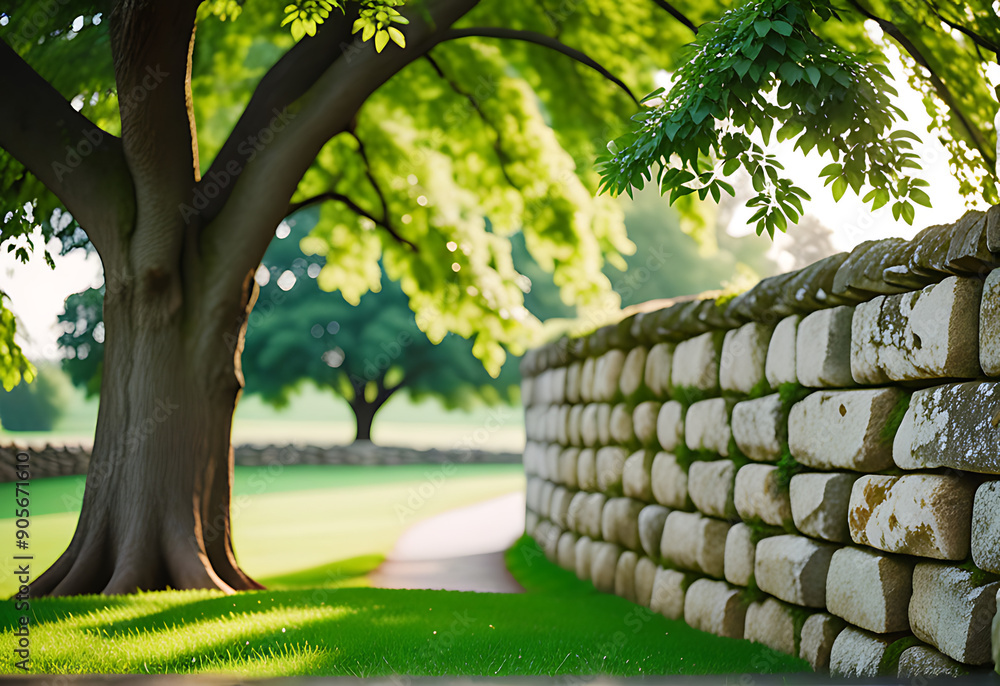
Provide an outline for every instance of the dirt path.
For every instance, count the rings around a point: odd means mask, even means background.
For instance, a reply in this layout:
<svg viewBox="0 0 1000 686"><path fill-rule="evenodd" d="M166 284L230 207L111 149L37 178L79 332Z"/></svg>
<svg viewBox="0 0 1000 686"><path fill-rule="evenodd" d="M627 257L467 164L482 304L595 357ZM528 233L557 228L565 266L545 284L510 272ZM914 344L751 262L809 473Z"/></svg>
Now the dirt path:
<svg viewBox="0 0 1000 686"><path fill-rule="evenodd" d="M502 553L524 532L524 492L515 492L473 505L452 510L417 523L404 532L382 565L368 576L373 586L384 588L430 589L508 593L518 593L524 590L506 569Z"/></svg>

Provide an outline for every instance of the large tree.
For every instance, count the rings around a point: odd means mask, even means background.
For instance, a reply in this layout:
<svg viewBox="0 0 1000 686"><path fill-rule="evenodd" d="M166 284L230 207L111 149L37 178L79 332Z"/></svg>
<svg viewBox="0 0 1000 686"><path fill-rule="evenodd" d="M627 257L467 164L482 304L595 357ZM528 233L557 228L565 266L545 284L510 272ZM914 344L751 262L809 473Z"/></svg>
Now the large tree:
<svg viewBox="0 0 1000 686"><path fill-rule="evenodd" d="M639 133L621 141L601 167L613 191L641 183L650 163L675 152L698 172L700 153L718 155L724 174L736 160L759 180L773 229L802 196L766 172L774 166L745 133L783 116L787 96L797 99L788 133L811 122L818 106L845 109L810 147L847 146L843 186L863 180L908 202L920 197L897 185L906 164L905 143L855 147L866 122L888 131L878 72L849 51L866 43L863 10L844 14L840 34L816 43L812 27L830 14L825 2L768 0L756 4L780 16L723 15L728 34L698 30L706 19L717 19L728 2L551 2L427 0L403 11L409 23L392 22L392 8L351 2L327 12L317 1L287 6L293 36L284 29L279 5L231 0L156 2L13 3L0 20L0 148L0 187L5 204L3 240L26 257L17 241L40 224L44 237L89 238L105 266L104 362L100 411L81 517L70 547L34 585L34 594L117 593L159 588L255 588L234 559L228 526L232 465L229 440L233 410L243 384L239 358L246 321L256 295L253 276L280 220L308 204L323 204L312 250L328 257L318 282L354 303L386 273L400 284L432 341L451 331L474 339L473 350L493 373L533 319L525 310L506 236L517 229L569 300L595 298L609 286L599 267L628 246L616 206L593 198L592 160L636 108L621 86L649 93L655 68L673 69L678 49L695 34L738 38L744 57L733 54L722 75L682 67L677 104L650 110ZM978 51L993 50L983 13L936 19L936 2L891 2L891 9L942 40L942 54L967 27ZM739 127L716 145L706 122L728 117ZM659 182L679 195L696 191L681 173ZM824 64L820 74L786 62L827 59L831 54L845 66ZM732 101L698 97L699 78L716 94L730 87ZM12 347L11 326L3 325L1 354ZM778 84L777 102L752 96ZM976 60L968 49L944 62ZM680 139L693 145L669 148L688 121ZM723 187L706 177L706 195ZM702 39L703 54L719 47ZM23 358L3 359L24 369Z"/></svg>

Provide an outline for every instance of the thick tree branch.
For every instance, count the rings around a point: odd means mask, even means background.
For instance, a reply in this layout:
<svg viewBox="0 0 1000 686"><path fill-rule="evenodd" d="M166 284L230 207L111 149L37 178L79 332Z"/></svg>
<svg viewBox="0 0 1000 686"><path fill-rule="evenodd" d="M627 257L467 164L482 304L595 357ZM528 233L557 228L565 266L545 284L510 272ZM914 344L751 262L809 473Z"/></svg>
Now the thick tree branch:
<svg viewBox="0 0 1000 686"><path fill-rule="evenodd" d="M1000 43L989 39L956 22L952 21L947 18L935 7L933 3L929 3L932 12L939 20L951 28L960 32L972 40L975 45L995 53L1000 54Z"/></svg>
<svg viewBox="0 0 1000 686"><path fill-rule="evenodd" d="M287 211L288 215L306 207L329 201L335 201L343 204L356 214L369 220L386 231L398 242L411 248L414 252L418 252L418 247L408 240L404 238L393 228L388 220L388 213L385 220L376 217L362 208L348 196L334 191L328 191L289 205Z"/></svg>
<svg viewBox="0 0 1000 686"><path fill-rule="evenodd" d="M949 109L952 115L967 134L974 147L978 150L991 173L996 175L996 152L988 143L978 128L967 119L961 109L961 105L946 84L934 70L917 45L911 40L891 21L876 15L857 0L851 0L851 4L864 16L878 23L883 32L895 40L916 62L927 70L932 85L935 91Z"/></svg>
<svg viewBox="0 0 1000 686"><path fill-rule="evenodd" d="M687 17L675 7L665 0L653 0L654 3L664 10L686 27L690 29L696 36L698 32L698 27Z"/></svg>
<svg viewBox="0 0 1000 686"><path fill-rule="evenodd" d="M591 68L619 87L638 105L639 101L625 83L600 64L583 52L567 45L550 36L532 31L499 27L473 27L445 31L439 42L468 37L480 37L516 40L533 43L548 48L565 55Z"/></svg>
<svg viewBox="0 0 1000 686"><path fill-rule="evenodd" d="M63 204L84 229L99 252L106 261L114 257L117 236L132 223L134 209L134 197L131 179L119 139L102 130L70 106L66 99L35 71L4 42L0 40L0 92L6 94L0 105L0 145L41 181Z"/></svg>

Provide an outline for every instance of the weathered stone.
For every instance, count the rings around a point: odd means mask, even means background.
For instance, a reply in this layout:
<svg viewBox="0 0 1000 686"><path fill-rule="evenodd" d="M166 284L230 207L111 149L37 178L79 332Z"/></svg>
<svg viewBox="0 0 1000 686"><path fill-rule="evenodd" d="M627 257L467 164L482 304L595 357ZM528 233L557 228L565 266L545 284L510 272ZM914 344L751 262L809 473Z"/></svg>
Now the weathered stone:
<svg viewBox="0 0 1000 686"><path fill-rule="evenodd" d="M895 381L959 377L975 377L980 375L978 343L979 337L979 310L983 282L978 279L951 277L920 291L878 298L857 306L852 329L851 372L858 383L875 384Z"/></svg>
<svg viewBox="0 0 1000 686"><path fill-rule="evenodd" d="M932 645L946 655L960 662L975 665L985 664L991 660L991 639L990 630L996 609L996 600L1000 582L979 585L973 573L965 569L938 563L917 563L913 573L913 591L909 606L909 620L913 633L922 640Z"/></svg>
<svg viewBox="0 0 1000 686"><path fill-rule="evenodd" d="M687 590L684 606L684 621L693 628L729 638L743 638L746 609L740 598L739 590L722 581L714 581L707 579L700 579L693 582Z"/></svg>
<svg viewBox="0 0 1000 686"><path fill-rule="evenodd" d="M544 460L542 472L542 476L553 483L557 483L559 476L559 460L563 447L556 443L550 443L546 448L544 456Z"/></svg>
<svg viewBox="0 0 1000 686"><path fill-rule="evenodd" d="M925 678L941 676L956 677L968 674L968 668L960 663L955 661L929 646L918 645L905 649L900 656L897 676L901 679L907 678L912 679L919 677Z"/></svg>
<svg viewBox="0 0 1000 686"><path fill-rule="evenodd" d="M656 438L656 430L658 415L661 408L661 403L657 401L647 401L637 405L633 413L632 418L633 428L636 440L642 445L651 445Z"/></svg>
<svg viewBox="0 0 1000 686"><path fill-rule="evenodd" d="M580 393L580 397L583 402L593 402L595 398L594 391L594 379L596 368L596 359L593 357L588 357L583 362L581 370Z"/></svg>
<svg viewBox="0 0 1000 686"><path fill-rule="evenodd" d="M620 544L627 548L641 551L638 528L638 520L639 512L644 508L644 503L628 498L611 498L606 502L602 513L601 536L605 541Z"/></svg>
<svg viewBox="0 0 1000 686"><path fill-rule="evenodd" d="M581 402L580 390L582 379L582 372L583 362L579 360L571 363L567 367L565 398L567 403L574 405Z"/></svg>
<svg viewBox="0 0 1000 686"><path fill-rule="evenodd" d="M597 488L597 483L596 452L591 448L585 448L579 451L577 459L577 487L584 490L593 490Z"/></svg>
<svg viewBox="0 0 1000 686"><path fill-rule="evenodd" d="M661 557L679 567L718 578L723 578L725 542L730 523L720 520L711 518L695 513L673 511L667 516L661 541Z"/></svg>
<svg viewBox="0 0 1000 686"><path fill-rule="evenodd" d="M672 388L694 388L713 393L718 392L719 388L718 374L722 340L722 336L714 332L708 332L678 343L675 348L672 361Z"/></svg>
<svg viewBox="0 0 1000 686"><path fill-rule="evenodd" d="M578 404L570 407L567 423L567 435L570 445L579 447L583 445L582 424L583 413L586 405Z"/></svg>
<svg viewBox="0 0 1000 686"><path fill-rule="evenodd" d="M555 443L558 441L559 431L560 406L556 405L549 405L546 411L545 420L545 439L550 443Z"/></svg>
<svg viewBox="0 0 1000 686"><path fill-rule="evenodd" d="M601 541L594 541L591 547L591 581L598 590L605 593L613 593L615 589L615 581L618 559L621 554L621 548L617 544Z"/></svg>
<svg viewBox="0 0 1000 686"><path fill-rule="evenodd" d="M687 509L691 506L688 494L688 479L687 474L678 462L675 455L664 452L655 454L651 469L651 486L653 495L656 502L671 508Z"/></svg>
<svg viewBox="0 0 1000 686"><path fill-rule="evenodd" d="M748 586L751 578L753 577L756 545L752 530L745 523L739 522L730 527L726 539L724 555L724 577L729 583L739 586Z"/></svg>
<svg viewBox="0 0 1000 686"><path fill-rule="evenodd" d="M797 383L795 354L797 338L797 328L801 319L800 315L792 315L781 320L774 329L769 345L765 365L765 378L772 387L777 387L784 383Z"/></svg>
<svg viewBox="0 0 1000 686"><path fill-rule="evenodd" d="M618 559L615 575L614 593L619 596L631 602L636 602L635 575L636 565L639 559L637 554L629 549L621 553Z"/></svg>
<svg viewBox="0 0 1000 686"><path fill-rule="evenodd" d="M596 473L598 490L613 495L622 494L622 480L625 462L628 456L628 450L617 446L606 446L596 451Z"/></svg>
<svg viewBox="0 0 1000 686"><path fill-rule="evenodd" d="M526 408L531 406L537 401L537 393L535 392L536 382L534 377L522 376L521 387L521 397L522 403Z"/></svg>
<svg viewBox="0 0 1000 686"><path fill-rule="evenodd" d="M685 417L685 443L690 450L706 450L715 452L722 456L728 456L731 433L729 421L729 415L734 402L725 398L713 398L693 403L689 408Z"/></svg>
<svg viewBox="0 0 1000 686"><path fill-rule="evenodd" d="M891 414L903 397L903 392L894 388L842 391L822 391L811 394L793 406L789 414L788 431L789 451L803 465L820 469L848 469L856 471L874 472L883 470L892 465L892 436L883 436Z"/></svg>
<svg viewBox="0 0 1000 686"><path fill-rule="evenodd" d="M628 398L637 393L642 386L644 378L647 354L646 348L642 347L636 347L629 351L625 358L620 374L619 389L623 397Z"/></svg>
<svg viewBox="0 0 1000 686"><path fill-rule="evenodd" d="M626 355L623 350L610 350L597 358L594 375L594 394L596 401L609 402L615 399L618 394L619 383Z"/></svg>
<svg viewBox="0 0 1000 686"><path fill-rule="evenodd" d="M650 604L650 609L663 615L669 619L684 619L685 596L687 589L694 577L676 570L660 567L656 570Z"/></svg>
<svg viewBox="0 0 1000 686"><path fill-rule="evenodd" d="M646 365L644 379L646 386L656 395L662 397L667 394L671 386L671 381L674 347L672 343L658 343L651 348L646 358Z"/></svg>
<svg viewBox="0 0 1000 686"><path fill-rule="evenodd" d="M767 382L765 376L765 364L769 342L774 329L774 325L752 322L726 332L719 364L719 383L721 390L748 394Z"/></svg>
<svg viewBox="0 0 1000 686"><path fill-rule="evenodd" d="M542 549L547 559L554 563L557 562L557 550L558 540L561 533L558 527L546 520L542 519L538 523L535 530L534 537L536 541Z"/></svg>
<svg viewBox="0 0 1000 686"><path fill-rule="evenodd" d="M979 486L974 498L971 529L971 548L973 560L978 568L1000 575L1000 481L990 481Z"/></svg>
<svg viewBox="0 0 1000 686"><path fill-rule="evenodd" d="M581 434L582 444L587 447L592 447L598 444L598 412L601 405L594 403L585 405L582 412L580 430Z"/></svg>
<svg viewBox="0 0 1000 686"><path fill-rule="evenodd" d="M555 524L562 529L568 528L568 508L574 493L561 486L554 489L551 497L549 514L549 519Z"/></svg>
<svg viewBox="0 0 1000 686"><path fill-rule="evenodd" d="M907 610L910 598L913 563L905 558L884 555L868 549L845 547L835 552L831 560L826 585L826 604L829 611L855 625L877 633L909 630Z"/></svg>
<svg viewBox="0 0 1000 686"><path fill-rule="evenodd" d="M736 515L733 492L736 469L735 465L730 459L712 461L696 461L691 464L688 471L688 488L690 497L696 508L704 514L724 519L735 519Z"/></svg>
<svg viewBox="0 0 1000 686"><path fill-rule="evenodd" d="M597 414L596 418L597 426L597 443L600 445L607 445L611 442L610 429L610 422L612 406L610 404L602 403L597 405Z"/></svg>
<svg viewBox="0 0 1000 686"><path fill-rule="evenodd" d="M668 508L658 505L648 505L641 510L638 516L638 529L640 544L645 553L651 557L658 560L661 552L661 543L665 521L670 512Z"/></svg>
<svg viewBox="0 0 1000 686"><path fill-rule="evenodd" d="M578 491L572 495L567 511L566 518L568 529L579 534L585 534L585 511L587 500L589 493L582 491Z"/></svg>
<svg viewBox="0 0 1000 686"><path fill-rule="evenodd" d="M985 213L970 209L953 227L947 253L947 268L953 273L979 276L996 265L996 257L989 251L987 236L987 218Z"/></svg>
<svg viewBox="0 0 1000 686"><path fill-rule="evenodd" d="M810 539L794 535L780 535L761 540L756 547L754 574L756 583L760 589L782 600L798 605L821 608L826 605L826 579L831 557L837 548L833 545L815 542Z"/></svg>
<svg viewBox="0 0 1000 686"><path fill-rule="evenodd" d="M985 279L980 306L979 327L979 357L982 370L989 376L1000 376L1000 270L994 270L989 273ZM1000 218L1000 211L996 214Z"/></svg>
<svg viewBox="0 0 1000 686"><path fill-rule="evenodd" d="M995 666L1000 665L1000 613L996 613L992 623L992 657ZM998 589L996 599L997 603L1000 604L1000 589Z"/></svg>
<svg viewBox="0 0 1000 686"><path fill-rule="evenodd" d="M759 519L770 525L784 527L791 523L791 509L788 489L779 482L779 470L775 465L755 464L746 464L737 473L735 481L734 502L736 510L745 521Z"/></svg>
<svg viewBox="0 0 1000 686"><path fill-rule="evenodd" d="M765 645L776 651L795 656L798 636L796 636L795 617L790 606L774 598L765 598L764 600L750 603L746 610L744 638L749 641Z"/></svg>
<svg viewBox="0 0 1000 686"><path fill-rule="evenodd" d="M634 442L634 434L632 418L632 413L629 407L624 404L618 404L613 407L610 418L610 434L613 442L623 445L629 445Z"/></svg>
<svg viewBox="0 0 1000 686"><path fill-rule="evenodd" d="M626 496L648 502L652 501L651 472L654 452L645 450L641 450L634 453L626 459L623 470L623 491Z"/></svg>
<svg viewBox="0 0 1000 686"><path fill-rule="evenodd" d="M608 498L602 493L589 493L585 497L581 511L577 521L579 529L576 531L593 539L601 539L602 527L603 510Z"/></svg>
<svg viewBox="0 0 1000 686"><path fill-rule="evenodd" d="M791 478L789 489L791 511L794 524L797 530L806 535L835 542L845 543L851 540L848 516L852 488L859 475L855 473L835 472L807 472L798 474Z"/></svg>
<svg viewBox="0 0 1000 686"><path fill-rule="evenodd" d="M1000 441L1000 422L995 421L1000 399L1000 382L988 381L975 381L930 388L914 392L909 405L893 441L892 458L901 469L929 469L941 466L982 473L1000 474L1000 452L996 449Z"/></svg>
<svg viewBox="0 0 1000 686"><path fill-rule="evenodd" d="M557 562L560 567L574 572L576 568L576 544L579 539L578 535L569 531L565 531L560 535L557 546Z"/></svg>
<svg viewBox="0 0 1000 686"><path fill-rule="evenodd" d="M528 509L525 513L525 534L533 538L538 524L541 521L538 514Z"/></svg>
<svg viewBox="0 0 1000 686"><path fill-rule="evenodd" d="M800 321L797 328L795 361L797 381L804 386L826 388L839 388L853 386L854 382L851 373L851 347L852 335L851 322L854 309L848 305L813 312Z"/></svg>
<svg viewBox="0 0 1000 686"><path fill-rule="evenodd" d="M830 655L833 644L845 625L842 619L820 612L811 615L806 619L802 627L799 649L799 657L809 662L813 669L819 671L828 669L830 664Z"/></svg>
<svg viewBox="0 0 1000 686"><path fill-rule="evenodd" d="M733 408L731 419L731 430L734 440L744 455L753 460L763 462L775 462L780 458L784 444L787 439L787 419L778 393L737 403Z"/></svg>
<svg viewBox="0 0 1000 686"><path fill-rule="evenodd" d="M658 414L656 427L657 439L661 447L667 451L672 451L682 444L684 436L684 407L679 401L667 401L661 407Z"/></svg>
<svg viewBox="0 0 1000 686"><path fill-rule="evenodd" d="M559 456L558 472L559 476L559 481L567 486L574 489L578 487L577 468L577 460L581 449L574 447L569 447L562 450Z"/></svg>
<svg viewBox="0 0 1000 686"><path fill-rule="evenodd" d="M554 404L562 404L566 402L567 370L566 366L560 366L555 368L550 371L550 380L549 384L550 392L550 402Z"/></svg>
<svg viewBox="0 0 1000 686"><path fill-rule="evenodd" d="M997 209L1000 205L997 205L990 208L986 214L986 221L987 247L992 252L1000 252L1000 210Z"/></svg>
<svg viewBox="0 0 1000 686"><path fill-rule="evenodd" d="M909 264L910 268L917 273L937 276L948 271L946 264L948 246L953 230L953 226L949 224L930 226L917 233L911 241L916 245Z"/></svg>
<svg viewBox="0 0 1000 686"><path fill-rule="evenodd" d="M636 598L635 602L645 607L650 607L657 567L656 563L651 558L643 556L639 558L635 566L634 575L634 585Z"/></svg>
<svg viewBox="0 0 1000 686"><path fill-rule="evenodd" d="M556 488L555 484L547 480L543 480L540 485L539 489L538 506L537 512L543 517L548 518L551 511L551 504L552 496Z"/></svg>
<svg viewBox="0 0 1000 686"><path fill-rule="evenodd" d="M867 241L856 246L848 260L844 262L835 277L833 288L835 293L850 292L860 294L892 294L901 292L906 289L885 282L882 276L886 268L898 266L908 259L898 248L906 243L905 239L893 237L886 239Z"/></svg>
<svg viewBox="0 0 1000 686"><path fill-rule="evenodd" d="M556 421L556 442L563 446L570 445L569 434L569 415L572 408L568 405L559 405Z"/></svg>
<svg viewBox="0 0 1000 686"><path fill-rule="evenodd" d="M855 627L847 626L837 636L832 647L830 657L830 673L836 677L873 677L880 676L880 666L896 636L879 636ZM892 674L896 672L896 665L891 665Z"/></svg>
<svg viewBox="0 0 1000 686"><path fill-rule="evenodd" d="M574 555L576 567L576 574L579 579L584 580L590 580L591 576L591 565L593 549L593 542L589 537L581 536L576 542Z"/></svg>
<svg viewBox="0 0 1000 686"><path fill-rule="evenodd" d="M900 476L865 475L859 478L852 488L849 518L852 539L857 543L886 551L944 560L961 560L969 555L971 514L976 483L967 477L919 474Z"/></svg>

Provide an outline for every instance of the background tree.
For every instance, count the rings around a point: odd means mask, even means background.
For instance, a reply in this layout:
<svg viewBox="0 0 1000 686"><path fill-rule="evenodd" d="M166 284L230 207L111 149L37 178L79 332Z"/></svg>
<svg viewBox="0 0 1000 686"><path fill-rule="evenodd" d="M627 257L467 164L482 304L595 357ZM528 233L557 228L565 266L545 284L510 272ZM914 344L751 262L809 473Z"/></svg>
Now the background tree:
<svg viewBox="0 0 1000 686"><path fill-rule="evenodd" d="M6 431L51 431L63 413L68 397L70 385L66 377L58 366L52 364L40 367L32 383L18 385L10 391L0 390L0 426Z"/></svg>

